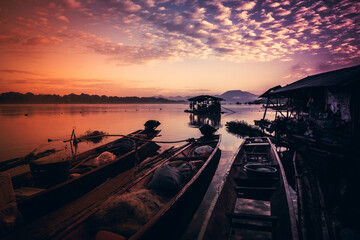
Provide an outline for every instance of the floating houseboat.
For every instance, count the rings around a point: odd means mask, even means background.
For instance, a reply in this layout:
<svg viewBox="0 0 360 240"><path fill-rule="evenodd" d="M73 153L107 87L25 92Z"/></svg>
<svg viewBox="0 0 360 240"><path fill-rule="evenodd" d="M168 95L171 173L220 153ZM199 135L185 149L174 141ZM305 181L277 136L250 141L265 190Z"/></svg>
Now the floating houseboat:
<svg viewBox="0 0 360 240"><path fill-rule="evenodd" d="M201 95L191 98L187 100L190 101L190 110L185 110L185 112L188 112L196 114L202 114L206 115L219 114L221 113L221 102L224 99L208 95Z"/></svg>

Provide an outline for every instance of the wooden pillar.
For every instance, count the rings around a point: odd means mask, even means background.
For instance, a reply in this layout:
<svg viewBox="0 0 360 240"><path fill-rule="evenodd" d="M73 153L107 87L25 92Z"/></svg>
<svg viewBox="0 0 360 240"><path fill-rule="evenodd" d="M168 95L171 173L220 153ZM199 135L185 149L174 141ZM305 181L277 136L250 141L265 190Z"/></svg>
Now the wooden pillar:
<svg viewBox="0 0 360 240"><path fill-rule="evenodd" d="M263 120L265 119L267 111L268 105L269 107L270 97L268 97L266 106L264 111Z"/></svg>

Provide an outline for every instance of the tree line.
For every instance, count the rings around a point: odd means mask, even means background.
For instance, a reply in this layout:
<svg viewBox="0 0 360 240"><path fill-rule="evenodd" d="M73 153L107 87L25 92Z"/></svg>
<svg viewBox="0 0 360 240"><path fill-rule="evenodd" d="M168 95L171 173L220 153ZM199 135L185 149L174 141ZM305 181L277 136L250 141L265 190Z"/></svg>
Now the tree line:
<svg viewBox="0 0 360 240"><path fill-rule="evenodd" d="M179 101L171 100L163 98L149 97L135 97L137 96L129 97L123 97L111 96L101 95L103 96L95 95L91 95L82 93L79 95L73 93L66 95L62 96L54 94L40 94L36 95L29 92L25 94L15 92L0 93L0 104L76 104L80 103L85 104L106 104L129 103L181 103L184 101Z"/></svg>

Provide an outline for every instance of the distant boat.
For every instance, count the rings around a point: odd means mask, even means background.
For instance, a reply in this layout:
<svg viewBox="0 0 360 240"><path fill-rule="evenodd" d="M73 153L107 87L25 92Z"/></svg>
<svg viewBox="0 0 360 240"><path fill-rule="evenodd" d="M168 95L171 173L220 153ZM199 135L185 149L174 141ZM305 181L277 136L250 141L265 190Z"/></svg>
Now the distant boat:
<svg viewBox="0 0 360 240"><path fill-rule="evenodd" d="M200 233L199 239L290 239L295 240L299 239L296 221L296 216L295 207L290 194L292 192L287 182L284 170L274 146L271 142L269 138L262 137L260 138L247 138L238 150L233 159L232 165L227 172L221 186L222 188L218 198L214 200L212 209L209 210L210 214L208 219L206 219Z"/></svg>
<svg viewBox="0 0 360 240"><path fill-rule="evenodd" d="M191 98L187 100L190 101L190 106L189 104L190 109L184 111L187 112L197 114L202 114L206 115L219 114L221 113L221 102L224 99L208 95L201 95Z"/></svg>

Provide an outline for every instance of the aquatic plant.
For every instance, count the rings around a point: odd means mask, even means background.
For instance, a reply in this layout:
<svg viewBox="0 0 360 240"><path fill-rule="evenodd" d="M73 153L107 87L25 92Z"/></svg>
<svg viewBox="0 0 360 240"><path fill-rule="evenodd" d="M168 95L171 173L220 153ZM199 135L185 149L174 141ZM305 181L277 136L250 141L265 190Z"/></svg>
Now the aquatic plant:
<svg viewBox="0 0 360 240"><path fill-rule="evenodd" d="M81 141L97 143L101 142L105 136L103 135L107 135L107 133L103 131L97 131L99 130L91 131L90 129L86 131L85 134L80 136L81 140Z"/></svg>
<svg viewBox="0 0 360 240"><path fill-rule="evenodd" d="M238 121L231 121L226 123L225 125L228 132L233 134L238 135L242 137L248 137L246 136L253 137L258 137L263 136L265 135L261 129L259 127L251 125L242 120Z"/></svg>

